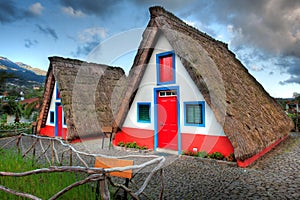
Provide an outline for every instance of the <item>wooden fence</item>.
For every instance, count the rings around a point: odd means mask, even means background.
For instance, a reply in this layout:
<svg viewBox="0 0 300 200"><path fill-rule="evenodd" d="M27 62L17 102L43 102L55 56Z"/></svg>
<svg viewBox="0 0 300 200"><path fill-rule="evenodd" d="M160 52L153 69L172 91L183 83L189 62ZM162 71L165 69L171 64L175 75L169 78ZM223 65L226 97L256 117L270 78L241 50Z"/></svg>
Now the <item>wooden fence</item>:
<svg viewBox="0 0 300 200"><path fill-rule="evenodd" d="M108 184L121 189L130 194L133 199L140 199L140 196L143 195L148 198L144 191L152 177L157 173L160 172L161 184L161 191L158 198L163 199L164 183L164 172L162 167L165 161L164 156L145 155L108 156L101 154L91 154L76 150L72 145L64 143L62 140L56 138L42 137L23 133L13 138L0 147L0 150L5 148L15 142L16 147L23 157L30 155L36 161L48 162L51 167L47 168L37 169L30 171L17 173L9 172L0 172L0 176L5 176L20 177L43 173L66 172L82 172L88 174L88 177L82 180L73 183L52 196L50 199L56 199L73 188L87 183L99 181L101 186L100 194L103 200L110 199L110 194L108 188ZM132 178L142 170L149 166L153 167L141 186L135 190L132 188L128 188L128 184L121 184L114 182L109 173L122 172L130 170L135 170L135 173ZM101 158L123 159L134 158L145 158L150 159L141 164L125 166L118 166L106 168L99 168L94 166L96 157ZM19 196L34 199L40 199L40 198L31 194L25 193L7 188L4 186L0 185L0 190ZM32 144L25 148L22 141L27 138L32 138ZM68 165L63 166L67 161ZM59 147L61 150L57 151Z"/></svg>

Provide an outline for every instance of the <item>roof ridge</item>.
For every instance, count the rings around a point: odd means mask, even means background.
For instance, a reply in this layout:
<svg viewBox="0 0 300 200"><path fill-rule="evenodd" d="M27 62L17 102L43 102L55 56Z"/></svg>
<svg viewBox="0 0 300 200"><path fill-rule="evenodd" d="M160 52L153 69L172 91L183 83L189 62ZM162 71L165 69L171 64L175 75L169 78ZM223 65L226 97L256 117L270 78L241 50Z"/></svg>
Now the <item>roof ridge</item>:
<svg viewBox="0 0 300 200"><path fill-rule="evenodd" d="M181 25L185 27L190 29L194 34L203 36L205 38L218 43L222 45L228 49L228 44L214 38L208 34L199 30L196 28L188 24L176 16L172 13L166 10L164 7L160 6L154 6L149 8L150 14L151 14L151 18L153 18L161 16L168 18L168 19L180 24Z"/></svg>

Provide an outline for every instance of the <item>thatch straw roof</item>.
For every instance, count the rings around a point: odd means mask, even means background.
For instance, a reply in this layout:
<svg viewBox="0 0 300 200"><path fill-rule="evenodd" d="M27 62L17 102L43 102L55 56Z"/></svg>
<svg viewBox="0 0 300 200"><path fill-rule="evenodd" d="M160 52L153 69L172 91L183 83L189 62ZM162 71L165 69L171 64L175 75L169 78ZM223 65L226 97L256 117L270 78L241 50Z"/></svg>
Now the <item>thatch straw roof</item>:
<svg viewBox="0 0 300 200"><path fill-rule="evenodd" d="M145 71L148 62L155 46L158 37L162 34L166 37L200 91L203 95L206 101L213 111L218 121L222 125L226 135L233 145L236 158L240 160L244 160L253 156L278 140L286 136L293 126L290 120L273 99L255 79L228 48L226 44L220 42L190 26L161 7L150 7L151 18L145 31L133 65L129 74L127 89L114 125L114 130L121 128L131 103Z"/></svg>
<svg viewBox="0 0 300 200"><path fill-rule="evenodd" d="M38 126L38 130L45 125L50 104L55 81L57 81L65 116L68 129L67 139L71 140L79 137L83 137L90 135L101 134L104 129L111 128L113 119L113 111L118 106L116 101L112 101L112 95L114 91L117 91L119 80L124 77L124 72L122 68L84 62L82 61L57 57L49 57L50 64L45 84L45 88L43 104L40 113ZM115 99L117 96L115 93L114 95Z"/></svg>

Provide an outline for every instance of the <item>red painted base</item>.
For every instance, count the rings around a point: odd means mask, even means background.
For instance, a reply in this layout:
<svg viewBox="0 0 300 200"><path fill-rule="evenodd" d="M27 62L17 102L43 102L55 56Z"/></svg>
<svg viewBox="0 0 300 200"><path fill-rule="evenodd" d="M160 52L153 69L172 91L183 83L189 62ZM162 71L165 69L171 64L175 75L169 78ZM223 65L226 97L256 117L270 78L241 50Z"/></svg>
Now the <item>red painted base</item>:
<svg viewBox="0 0 300 200"><path fill-rule="evenodd" d="M286 136L278 140L257 154L253 156L252 157L242 161L241 160L237 160L237 163L239 167L243 167L243 168L248 166L268 152L276 146L281 142L286 139L289 135Z"/></svg>
<svg viewBox="0 0 300 200"><path fill-rule="evenodd" d="M116 134L114 139L113 142L114 145L118 145L119 142L125 142L123 143L131 142L135 142L140 146L145 146L150 149L154 149L154 132L153 130L137 129L133 128L129 128L123 127L121 131Z"/></svg>
<svg viewBox="0 0 300 200"><path fill-rule="evenodd" d="M210 135L194 134L183 133L181 134L182 138L182 150L185 151L183 150L193 151L193 149L197 149L198 153L200 151L204 151L208 153L220 152L221 153L225 156L227 156L234 152L233 146L229 140L226 136L214 136Z"/></svg>
<svg viewBox="0 0 300 200"><path fill-rule="evenodd" d="M197 151L205 151L208 153L219 152L226 156L227 156L234 152L234 150L230 142L226 136L213 136L207 135L193 134L181 133L182 149L184 151L188 150L192 152L194 148L197 148ZM118 132L115 137L113 144L116 145L120 142L125 142L123 143L132 142L136 142L140 146L146 146L150 149L154 149L154 130L137 129L133 128L123 127L122 131Z"/></svg>
<svg viewBox="0 0 300 200"><path fill-rule="evenodd" d="M54 137L55 137L55 126L46 126L42 128L41 129L39 134L43 136ZM66 140L67 132L67 128L63 128L62 139Z"/></svg>

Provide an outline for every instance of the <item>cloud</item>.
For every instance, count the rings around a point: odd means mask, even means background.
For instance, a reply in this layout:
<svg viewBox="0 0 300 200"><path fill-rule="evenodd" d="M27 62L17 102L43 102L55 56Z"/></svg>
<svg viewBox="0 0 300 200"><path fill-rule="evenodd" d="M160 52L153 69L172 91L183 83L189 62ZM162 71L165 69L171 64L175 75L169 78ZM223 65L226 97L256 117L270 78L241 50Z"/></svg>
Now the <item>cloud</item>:
<svg viewBox="0 0 300 200"><path fill-rule="evenodd" d="M42 14L42 10L45 8L41 5L42 4L38 2L33 4L29 7L29 12L33 15L37 15L35 16L40 15Z"/></svg>
<svg viewBox="0 0 300 200"><path fill-rule="evenodd" d="M38 41L37 40L25 39L24 42L25 42L24 46L27 48L32 48L30 47L34 46L38 44Z"/></svg>
<svg viewBox="0 0 300 200"><path fill-rule="evenodd" d="M44 27L40 25L36 24L36 26L40 32L46 35L50 36L55 40L59 39L58 38L58 37L54 29L53 29L48 26L44 26Z"/></svg>
<svg viewBox="0 0 300 200"><path fill-rule="evenodd" d="M99 27L93 27L84 30L78 34L77 39L77 40L79 43L79 44L76 51L72 53L75 56L85 56L89 54L101 41L102 40L107 37L107 31L105 28Z"/></svg>
<svg viewBox="0 0 300 200"><path fill-rule="evenodd" d="M20 13L19 13L15 3L14 1L0 1L0 22L2 23L6 23L14 21L20 18L21 18Z"/></svg>
<svg viewBox="0 0 300 200"><path fill-rule="evenodd" d="M83 17L86 15L80 10L75 10L71 7L69 6L67 7L62 7L62 9L63 13L64 13L72 17Z"/></svg>
<svg viewBox="0 0 300 200"><path fill-rule="evenodd" d="M73 11L80 12L89 15L96 15L101 17L105 17L111 15L113 11L115 11L117 10L117 6L123 1L115 0L109 0L111 1L103 0L96 0L98 1L92 0L60 0L61 5L62 5L67 8L71 11L70 9L73 9Z"/></svg>
<svg viewBox="0 0 300 200"><path fill-rule="evenodd" d="M196 3L198 1L194 0L184 0L186 1L180 0L163 0L165 1L157 0L134 0L131 2L133 2L137 5L145 7L145 6L150 7L148 6L160 5L166 8L166 9L173 10L180 10L184 8L188 7L188 5L192 5Z"/></svg>
<svg viewBox="0 0 300 200"><path fill-rule="evenodd" d="M85 43L93 41L98 40L104 39L107 35L107 32L105 28L99 27L93 27L83 30L80 34L79 32L78 37L79 41Z"/></svg>
<svg viewBox="0 0 300 200"><path fill-rule="evenodd" d="M4 24L7 23L14 22L18 20L33 18L42 14L42 10L45 8L41 5L42 4L38 2L31 5L27 8L23 8L19 6L22 4L18 4L17 1L13 1L10 0L6 1L0 1L0 23Z"/></svg>
<svg viewBox="0 0 300 200"><path fill-rule="evenodd" d="M99 45L99 42L97 41L90 41L92 42L88 42L84 44L78 46L75 52L72 52L71 54L76 57L82 56L86 56L87 55L98 45Z"/></svg>
<svg viewBox="0 0 300 200"><path fill-rule="evenodd" d="M208 25L217 24L227 27L227 31L231 36L229 46L248 67L253 66L258 66L257 62L263 62L265 67L277 63L278 69L290 75L290 79L281 82L285 84L290 83L296 83L300 84L300 73L295 66L300 67L300 1L288 0L267 0L263 1L259 0L245 1L236 0L218 1L217 0L211 1L200 0L192 6L186 5L188 11L182 12L185 17L197 19ZM287 62L279 62L282 60L291 60ZM248 51L256 52L251 54ZM266 62L269 62L267 66Z"/></svg>
<svg viewBox="0 0 300 200"><path fill-rule="evenodd" d="M263 68L262 67L258 67L258 66L253 65L249 67L250 70L258 72L261 71L263 71Z"/></svg>

